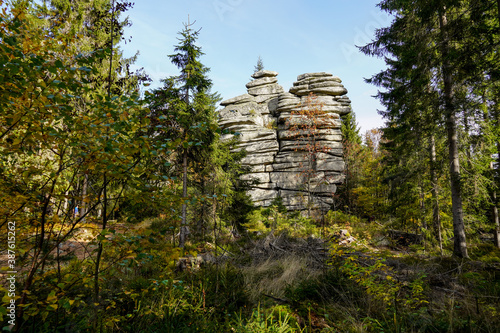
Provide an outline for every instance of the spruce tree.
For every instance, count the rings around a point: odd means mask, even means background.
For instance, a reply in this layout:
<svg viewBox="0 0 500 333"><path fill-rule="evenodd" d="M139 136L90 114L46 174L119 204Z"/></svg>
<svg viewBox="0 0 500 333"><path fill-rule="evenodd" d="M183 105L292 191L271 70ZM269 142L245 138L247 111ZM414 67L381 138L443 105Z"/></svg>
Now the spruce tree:
<svg viewBox="0 0 500 333"><path fill-rule="evenodd" d="M396 16L391 26L377 30L375 41L362 48L363 53L384 57L389 68L375 76L369 81L385 89L378 97L389 107L386 115L390 125L398 127L399 140L407 143L416 132L428 142L432 143L432 134L442 128L446 129L450 186L451 191L454 237L454 254L460 257L467 257L464 217L464 196L462 168L464 163L460 161L461 148L464 144L458 140L472 134L466 130L468 120L464 108L474 97L469 92L473 90L472 85L465 89L474 77L483 77L478 81L483 81L487 72L490 78L498 71L498 63L488 59L496 59L497 35L498 29L484 29L493 22L499 23L491 14L492 8L497 7L495 1L474 2L468 1L427 1L403 2L392 0L386 0L379 4L380 8ZM426 144L429 148L432 156L432 144ZM393 130L388 128L386 132Z"/></svg>
<svg viewBox="0 0 500 333"><path fill-rule="evenodd" d="M216 138L217 127L215 115L215 104L219 99L218 95L210 92L212 82L207 76L209 69L200 62L200 57L204 54L196 43L200 30L192 30L193 23L188 22L180 33L179 43L175 47L175 53L169 56L173 64L179 68L181 74L163 79L163 87L153 91L149 99L152 121L159 124L165 134L164 138L170 142L170 146L175 153L182 175L182 194L181 225L179 241L179 246L183 248L190 232L187 219L188 185L188 174L190 169L196 173L203 169L208 162L206 157L210 155L210 150L214 149L213 143Z"/></svg>
<svg viewBox="0 0 500 333"><path fill-rule="evenodd" d="M362 139L359 133L360 131L359 125L356 121L356 117L353 111L342 116L342 121L341 130L344 142L359 144L362 144Z"/></svg>
<svg viewBox="0 0 500 333"><path fill-rule="evenodd" d="M257 62L257 63L254 68L254 72L258 72L259 71L264 70L264 67L262 59L260 55L259 56Z"/></svg>
<svg viewBox="0 0 500 333"><path fill-rule="evenodd" d="M343 184L339 187L338 192L339 198L342 203L343 208L350 213L353 213L355 209L354 204L354 198L353 191L359 184L359 178L361 166L359 158L362 148L362 139L359 133L360 129L356 120L354 112L351 112L342 116L342 122L341 126L343 149L343 156L345 164L345 178Z"/></svg>

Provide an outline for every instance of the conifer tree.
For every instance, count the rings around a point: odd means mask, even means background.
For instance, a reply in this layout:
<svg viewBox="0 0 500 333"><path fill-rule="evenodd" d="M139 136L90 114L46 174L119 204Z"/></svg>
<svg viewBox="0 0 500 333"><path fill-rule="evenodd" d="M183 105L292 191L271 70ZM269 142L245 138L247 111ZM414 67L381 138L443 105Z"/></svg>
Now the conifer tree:
<svg viewBox="0 0 500 333"><path fill-rule="evenodd" d="M354 212L354 206L353 189L359 184L359 180L361 173L361 164L362 162L360 158L363 149L362 145L362 139L359 133L360 129L356 120L354 111L342 116L342 122L341 126L343 149L343 155L345 166L345 178L343 184L339 187L338 192L339 197L344 209L350 213Z"/></svg>
<svg viewBox="0 0 500 333"><path fill-rule="evenodd" d="M172 147L176 152L177 160L181 166L182 182L182 194L181 225L179 241L179 246L183 248L190 232L187 219L188 185L188 168L190 164L194 171L200 170L202 164L208 162L201 159L211 154L206 151L213 149L212 143L216 138L217 125L215 119L215 104L219 99L218 95L210 92L212 82L207 76L209 69L202 64L199 59L203 54L200 47L196 45L200 30L192 30L193 23L188 22L180 33L179 43L175 47L175 54L169 55L172 63L180 69L180 75L170 77L163 80L163 87L153 91L149 102L152 112L152 117L157 119L168 133L164 139L173 141ZM201 153L205 149L205 153Z"/></svg>
<svg viewBox="0 0 500 333"><path fill-rule="evenodd" d="M429 133L436 128L424 125L442 123L446 129L451 194L454 231L454 254L460 257L468 257L467 252L464 219L462 178L460 162L460 147L459 138L461 106L459 97L461 88L474 73L466 69L473 63L468 60L480 51L474 47L469 48L467 41L472 35L469 28L472 10L478 3L463 1L434 1L403 2L387 0L378 4L382 9L394 14L395 18L391 26L377 31L376 40L362 48L363 53L385 57L389 69L372 78L371 82L388 89L388 93L381 96L387 103L392 100L391 113L392 119L396 125L406 124L406 130L402 132L403 136L410 136L413 129L423 126L423 133Z"/></svg>
<svg viewBox="0 0 500 333"><path fill-rule="evenodd" d="M359 125L356 121L356 117L354 112L350 112L342 116L342 123L341 128L343 139L346 142L350 143L361 144L362 139L359 133L360 131Z"/></svg>
<svg viewBox="0 0 500 333"><path fill-rule="evenodd" d="M452 202L454 237L454 254L461 257L467 257L464 221L464 216L474 214L479 218L486 213L482 207L492 208L492 219L496 230L495 235L499 240L495 194L498 184L488 169L498 149L498 134L494 129L498 128L498 119L495 115L498 108L498 79L500 71L498 52L500 26L498 1L493 0L479 1L426 1L404 2L388 0L378 4L382 9L394 14L395 18L391 26L377 31L376 41L362 48L363 53L385 57L389 68L368 81L388 90L378 95L388 109L384 116L389 120L385 135L395 134L388 139L408 149L407 140L417 133L422 144L414 146L416 152L419 147L429 147L431 184L437 186L439 152L435 155L443 133L447 143L448 173ZM432 191L435 198L434 221L439 218L436 186ZM484 194L489 187L490 197Z"/></svg>
<svg viewBox="0 0 500 333"><path fill-rule="evenodd" d="M258 72L259 71L264 70L264 67L262 59L260 55L259 56L257 62L257 63L254 68L254 72Z"/></svg>

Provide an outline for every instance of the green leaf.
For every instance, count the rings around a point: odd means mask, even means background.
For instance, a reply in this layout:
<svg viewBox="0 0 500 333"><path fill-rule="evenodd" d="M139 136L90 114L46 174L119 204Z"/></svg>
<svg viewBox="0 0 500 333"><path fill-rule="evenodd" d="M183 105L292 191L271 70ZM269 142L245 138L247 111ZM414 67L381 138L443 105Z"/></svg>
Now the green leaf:
<svg viewBox="0 0 500 333"><path fill-rule="evenodd" d="M57 299L56 295L56 291L54 290L52 290L47 297L46 301L49 302L55 302Z"/></svg>

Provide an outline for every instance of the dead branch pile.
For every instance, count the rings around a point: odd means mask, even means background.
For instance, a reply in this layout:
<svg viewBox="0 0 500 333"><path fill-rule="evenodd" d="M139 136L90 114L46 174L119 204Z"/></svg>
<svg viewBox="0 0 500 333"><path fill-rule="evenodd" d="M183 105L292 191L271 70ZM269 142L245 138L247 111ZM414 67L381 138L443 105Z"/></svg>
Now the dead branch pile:
<svg viewBox="0 0 500 333"><path fill-rule="evenodd" d="M274 235L274 233L269 233L265 238L251 242L249 248L244 252L251 257L253 264L257 264L269 260L276 260L291 256L306 259L308 268L314 268L318 269L323 268L328 258L328 245L326 240L310 237L306 239L290 237L287 233L282 233L278 235Z"/></svg>

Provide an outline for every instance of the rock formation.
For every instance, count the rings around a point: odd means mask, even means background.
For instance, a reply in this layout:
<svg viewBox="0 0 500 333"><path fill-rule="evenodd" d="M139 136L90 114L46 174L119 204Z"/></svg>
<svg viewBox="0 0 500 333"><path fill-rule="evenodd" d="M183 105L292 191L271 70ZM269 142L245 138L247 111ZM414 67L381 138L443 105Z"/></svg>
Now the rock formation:
<svg viewBox="0 0 500 333"><path fill-rule="evenodd" d="M287 93L277 82L277 72L264 70L251 75L254 79L246 85L248 93L222 102L223 109L219 111L219 123L221 127L235 133L239 133L240 141L237 149L246 149L247 155L241 162L250 168L250 173L243 176L242 180L256 180L249 193L256 206L269 206L275 198L281 197L288 210L299 210L316 209L327 210L333 202L333 195L336 190L336 185L342 183L343 177L344 163L342 159L341 126L340 115L350 112L350 100L345 96L347 92L339 78L327 73L306 73L299 76ZM320 145L322 151L314 152L314 159L307 148L308 144L301 135L294 124L305 124L308 120L299 111L312 106L308 102L310 92L317 96L316 100L321 109L321 121L315 132L315 143ZM234 134L227 134L223 139L228 138Z"/></svg>

